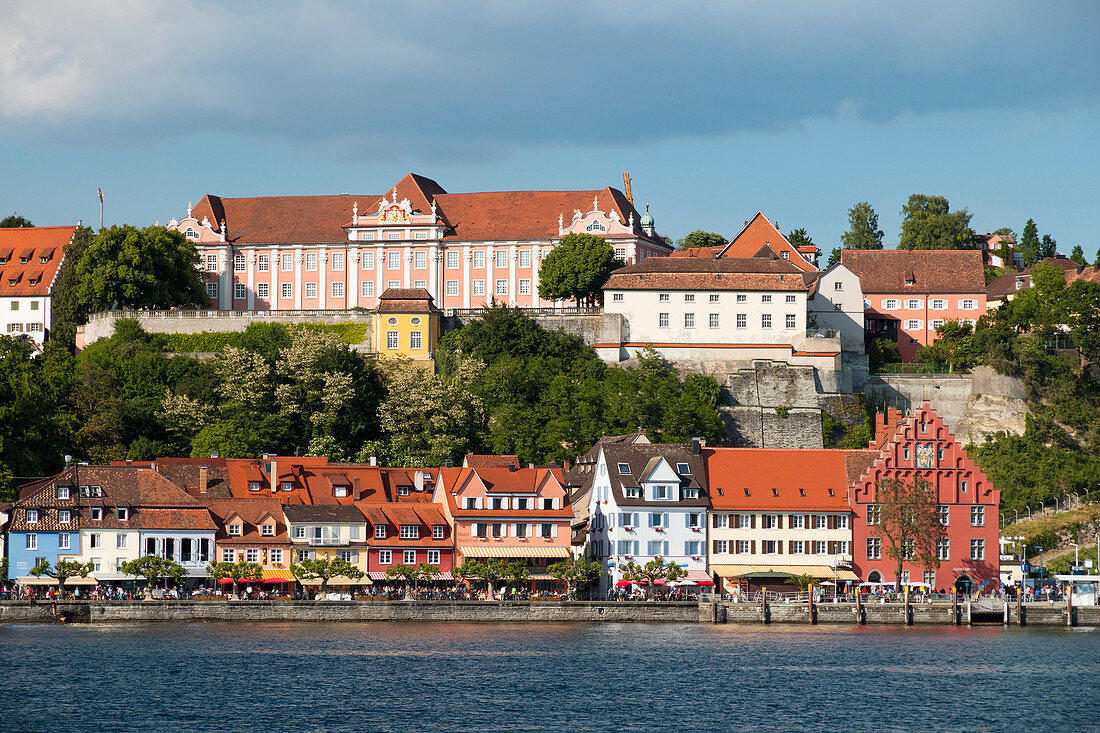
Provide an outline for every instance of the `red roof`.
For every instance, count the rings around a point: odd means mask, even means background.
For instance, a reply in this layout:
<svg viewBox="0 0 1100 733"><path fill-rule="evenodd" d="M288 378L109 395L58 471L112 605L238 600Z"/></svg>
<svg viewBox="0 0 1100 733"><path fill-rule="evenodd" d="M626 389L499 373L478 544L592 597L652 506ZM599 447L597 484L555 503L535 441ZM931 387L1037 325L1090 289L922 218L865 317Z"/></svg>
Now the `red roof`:
<svg viewBox="0 0 1100 733"><path fill-rule="evenodd" d="M497 455L489 454L485 455L475 454L466 454L463 460L463 467L478 470L485 468L507 468L510 464L519 468L520 464L518 455Z"/></svg>
<svg viewBox="0 0 1100 733"><path fill-rule="evenodd" d="M0 265L0 296L47 296L63 260L64 248L71 242L77 227L73 226L0 228L0 257L6 261ZM46 263L40 262L43 257L47 259Z"/></svg>
<svg viewBox="0 0 1100 733"><path fill-rule="evenodd" d="M947 293L970 294L985 294L986 288L981 252L977 250L842 250L840 262L860 278L861 288L864 294Z"/></svg>
<svg viewBox="0 0 1100 733"><path fill-rule="evenodd" d="M706 448L703 452L706 462L712 508L718 510L847 511L849 507L847 492L848 483L846 459L851 451L831 449L780 450L747 448Z"/></svg>
<svg viewBox="0 0 1100 733"><path fill-rule="evenodd" d="M794 265L805 272L815 272L817 268L796 248L787 239L767 218L762 212L758 211L750 221L746 222L742 230L715 256L720 257L753 257L764 247L768 247L781 257L786 253L786 258Z"/></svg>
<svg viewBox="0 0 1100 733"><path fill-rule="evenodd" d="M398 199L407 198L413 210L425 214L430 213L432 200L436 200L438 217L448 226L445 239L464 241L497 240L544 240L557 237L559 214L569 221L575 208L587 212L596 198L602 211L616 211L625 225L633 213L635 234L639 237L665 245L662 240L646 235L640 226L640 215L619 190L609 187L599 190L567 191L510 191L448 194L436 181L410 173L395 185ZM335 243L348 241L344 227L350 223L354 204L358 204L360 215L373 211L382 194L225 198L208 194L193 208L192 215L198 219L208 217L217 230L225 220L228 241L235 243Z"/></svg>

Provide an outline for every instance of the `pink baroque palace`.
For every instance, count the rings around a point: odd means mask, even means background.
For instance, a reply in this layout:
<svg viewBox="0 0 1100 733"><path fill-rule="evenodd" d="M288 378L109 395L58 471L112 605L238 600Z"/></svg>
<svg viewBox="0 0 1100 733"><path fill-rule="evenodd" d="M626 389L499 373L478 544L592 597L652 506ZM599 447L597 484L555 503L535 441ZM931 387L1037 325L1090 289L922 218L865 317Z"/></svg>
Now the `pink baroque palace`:
<svg viewBox="0 0 1100 733"><path fill-rule="evenodd" d="M667 256L673 249L656 232L649 211L640 216L626 195L613 188L576 191L511 191L451 194L431 179L409 173L384 195L337 195L230 198L207 195L180 220L168 223L196 244L208 295L220 311L336 310L375 307L381 294L389 288L425 288L442 309L478 308L494 301L520 307L549 307L555 305L538 297L538 275L541 262L566 234L589 233L605 237L628 264L656 256Z"/></svg>

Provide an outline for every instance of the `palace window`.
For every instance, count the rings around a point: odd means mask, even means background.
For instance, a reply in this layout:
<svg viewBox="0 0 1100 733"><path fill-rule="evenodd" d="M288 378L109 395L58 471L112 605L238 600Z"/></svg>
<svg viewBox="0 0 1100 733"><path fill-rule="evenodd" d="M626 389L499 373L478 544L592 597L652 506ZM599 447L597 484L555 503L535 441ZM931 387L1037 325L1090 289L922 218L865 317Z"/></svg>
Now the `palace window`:
<svg viewBox="0 0 1100 733"><path fill-rule="evenodd" d="M475 296L483 296L485 293L485 281L481 280L475 279L472 285L472 294Z"/></svg>
<svg viewBox="0 0 1100 733"><path fill-rule="evenodd" d="M459 293L459 281L455 280L447 280L445 286L445 294L448 296L457 296Z"/></svg>
<svg viewBox="0 0 1100 733"><path fill-rule="evenodd" d="M531 279L519 279L519 295L529 295L531 292Z"/></svg>
<svg viewBox="0 0 1100 733"><path fill-rule="evenodd" d="M422 331L410 331L410 350L422 350Z"/></svg>
<svg viewBox="0 0 1100 733"><path fill-rule="evenodd" d="M395 350L399 348L399 331L387 331L387 350Z"/></svg>
<svg viewBox="0 0 1100 733"><path fill-rule="evenodd" d="M361 284L361 292L362 296L367 297L374 297L374 288L375 284L374 281L363 281Z"/></svg>
<svg viewBox="0 0 1100 733"><path fill-rule="evenodd" d="M235 253L233 261L233 268L234 272L239 273L245 272L246 268L246 259L244 253Z"/></svg>
<svg viewBox="0 0 1100 733"><path fill-rule="evenodd" d="M310 299L315 299L317 296L317 283L313 282L305 283L305 298Z"/></svg>
<svg viewBox="0 0 1100 733"><path fill-rule="evenodd" d="M472 253L473 259L473 269L484 269L485 265L485 254L483 250L477 250Z"/></svg>
<svg viewBox="0 0 1100 733"><path fill-rule="evenodd" d="M445 265L446 269L458 269L460 265L460 253L457 251L447 251L445 257Z"/></svg>
<svg viewBox="0 0 1100 733"><path fill-rule="evenodd" d="M373 270L375 266L375 259L374 252L364 252L361 256L361 270Z"/></svg>
<svg viewBox="0 0 1100 733"><path fill-rule="evenodd" d="M398 270L401 266L401 253L392 251L387 254L387 269L392 270Z"/></svg>
<svg viewBox="0 0 1100 733"><path fill-rule="evenodd" d="M293 272L293 255L289 253L285 253L280 256L280 269L284 272Z"/></svg>
<svg viewBox="0 0 1100 733"><path fill-rule="evenodd" d="M206 290L207 294L210 299L216 299L218 296L218 282L207 282L206 285Z"/></svg>
<svg viewBox="0 0 1100 733"><path fill-rule="evenodd" d="M234 300L243 300L247 298L247 286L243 283L234 283Z"/></svg>
<svg viewBox="0 0 1100 733"><path fill-rule="evenodd" d="M426 252L420 252L414 253L414 269L425 269L427 266L427 256Z"/></svg>
<svg viewBox="0 0 1100 733"><path fill-rule="evenodd" d="M508 280L504 279L496 279L495 295L508 295Z"/></svg>
<svg viewBox="0 0 1100 733"><path fill-rule="evenodd" d="M529 268L531 265L531 254L529 250L520 250L518 255L519 257L519 268Z"/></svg>
<svg viewBox="0 0 1100 733"><path fill-rule="evenodd" d="M334 271L344 271L344 254L341 252L331 254L331 269Z"/></svg>
<svg viewBox="0 0 1100 733"><path fill-rule="evenodd" d="M501 249L494 252L495 262L495 267L498 269L503 269L508 267L508 251Z"/></svg>
<svg viewBox="0 0 1100 733"><path fill-rule="evenodd" d="M257 297L263 299L267 299L269 296L269 283L264 282L262 283L258 283L256 289L257 293Z"/></svg>
<svg viewBox="0 0 1100 733"><path fill-rule="evenodd" d="M305 255L305 271L316 271L318 266L318 259L316 253L310 253Z"/></svg>
<svg viewBox="0 0 1100 733"><path fill-rule="evenodd" d="M218 259L216 254L207 254L206 257L206 271L211 272L218 272Z"/></svg>
<svg viewBox="0 0 1100 733"><path fill-rule="evenodd" d="M333 298L344 298L344 282L332 282L331 285L331 293Z"/></svg>
<svg viewBox="0 0 1100 733"><path fill-rule="evenodd" d="M281 298L285 299L289 299L293 297L293 283L282 283L280 290Z"/></svg>

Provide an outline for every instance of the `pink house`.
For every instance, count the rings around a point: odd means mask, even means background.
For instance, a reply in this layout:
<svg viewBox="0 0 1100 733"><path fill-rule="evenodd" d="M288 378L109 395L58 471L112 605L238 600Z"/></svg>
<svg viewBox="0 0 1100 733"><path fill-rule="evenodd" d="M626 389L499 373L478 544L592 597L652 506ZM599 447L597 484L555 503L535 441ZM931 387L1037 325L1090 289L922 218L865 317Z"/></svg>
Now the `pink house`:
<svg viewBox="0 0 1100 733"><path fill-rule="evenodd" d="M653 256L666 256L673 250L655 231L650 214L639 215L625 195L615 189L572 191L515 191L450 194L433 180L409 173L385 194L230 198L207 195L180 221L169 221L169 228L180 231L197 246L208 294L219 310L252 311L370 309L387 288L425 288L442 309L479 307L494 301L521 307L551 306L538 297L538 273L542 260L566 234L585 232L605 237L628 264Z"/></svg>
<svg viewBox="0 0 1100 733"><path fill-rule="evenodd" d="M859 277L866 311L898 321L897 342L903 361L911 362L920 346L931 344L937 337L936 327L949 320L964 321L974 325L986 311L986 286L981 252L977 250L843 250L840 262Z"/></svg>

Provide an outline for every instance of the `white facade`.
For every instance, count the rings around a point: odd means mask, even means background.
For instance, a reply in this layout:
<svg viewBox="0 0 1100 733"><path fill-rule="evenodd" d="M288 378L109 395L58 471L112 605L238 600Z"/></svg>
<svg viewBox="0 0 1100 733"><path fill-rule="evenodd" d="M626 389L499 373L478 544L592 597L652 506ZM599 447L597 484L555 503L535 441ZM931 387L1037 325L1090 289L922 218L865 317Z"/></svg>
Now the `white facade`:
<svg viewBox="0 0 1100 733"><path fill-rule="evenodd" d="M140 532L136 529L100 528L85 526L79 530L78 546L73 548L74 552L70 555L60 548L58 553L59 559L73 560L82 563L91 563L92 567L91 575L95 577L120 573L122 563L136 559L141 556ZM112 508L106 508L102 511L118 511Z"/></svg>
<svg viewBox="0 0 1100 733"><path fill-rule="evenodd" d="M215 545L215 530L192 530L152 529L139 532L140 556L152 555L173 560L185 568L188 577L209 577L206 568L208 564L215 561L214 553Z"/></svg>
<svg viewBox="0 0 1100 733"><path fill-rule="evenodd" d="M813 296L809 300L809 318L811 331L815 322L817 332L836 332L841 340L842 349L847 352L864 353L865 341L864 300L858 276L842 264L838 263L821 274L817 281Z"/></svg>
<svg viewBox="0 0 1100 733"><path fill-rule="evenodd" d="M38 344L43 344L46 331L52 328L52 319L51 298L47 296L0 296L0 334L15 337L23 337Z"/></svg>
<svg viewBox="0 0 1100 733"><path fill-rule="evenodd" d="M684 498L682 476L668 460L662 458L646 473L637 478L645 505L620 506L612 487L609 471L618 471L618 466L609 466L606 452L601 449L594 468L595 472L589 498L589 522L588 555L606 567L606 573L601 576L600 593L605 594L623 577L622 566L632 561L642 566L656 558L680 565L689 572L705 573L707 551L706 506L684 506L675 504Z"/></svg>

